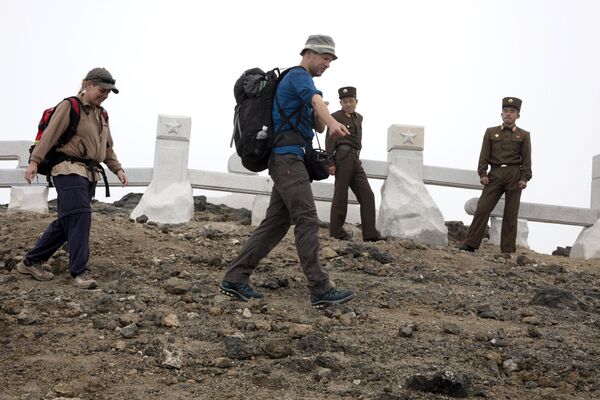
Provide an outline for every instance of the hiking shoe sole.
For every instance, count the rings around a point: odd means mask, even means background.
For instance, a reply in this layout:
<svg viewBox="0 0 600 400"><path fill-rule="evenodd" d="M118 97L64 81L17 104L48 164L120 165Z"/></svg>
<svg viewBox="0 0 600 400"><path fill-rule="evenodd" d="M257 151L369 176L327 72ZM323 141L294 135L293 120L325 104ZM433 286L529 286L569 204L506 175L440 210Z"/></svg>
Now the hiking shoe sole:
<svg viewBox="0 0 600 400"><path fill-rule="evenodd" d="M227 296L238 299L238 300L246 302L250 300L250 299L239 292L233 289L223 287L222 283L220 283L219 286L219 292Z"/></svg>
<svg viewBox="0 0 600 400"><path fill-rule="evenodd" d="M36 280L45 282L50 281L54 278L53 274L47 271L43 270L41 266L39 267L39 271L34 270L34 267L27 267L22 261L17 264L16 268L17 272L18 272L24 275L29 275Z"/></svg>
<svg viewBox="0 0 600 400"><path fill-rule="evenodd" d="M96 281L95 280L91 282L80 282L76 281L74 282L74 286L80 289L87 290L92 289L96 289L97 287L98 286Z"/></svg>
<svg viewBox="0 0 600 400"><path fill-rule="evenodd" d="M350 293L349 295L341 299L335 300L320 300L314 303L311 303L311 307L315 309L321 309L331 305L338 304L342 304L347 302L351 300L355 297L355 293Z"/></svg>

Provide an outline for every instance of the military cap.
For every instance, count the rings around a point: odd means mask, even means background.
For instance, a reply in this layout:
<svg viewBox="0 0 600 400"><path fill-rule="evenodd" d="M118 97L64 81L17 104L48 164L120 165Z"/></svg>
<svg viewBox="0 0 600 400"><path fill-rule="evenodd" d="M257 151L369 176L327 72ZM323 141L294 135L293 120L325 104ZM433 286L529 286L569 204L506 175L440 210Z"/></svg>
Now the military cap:
<svg viewBox="0 0 600 400"><path fill-rule="evenodd" d="M347 97L355 97L356 99L356 89L355 87L347 86L348 87L343 87L339 89L338 90L339 98L341 99Z"/></svg>
<svg viewBox="0 0 600 400"><path fill-rule="evenodd" d="M509 107L513 108L520 112L522 101L521 99L514 97L504 97L502 101L502 108Z"/></svg>

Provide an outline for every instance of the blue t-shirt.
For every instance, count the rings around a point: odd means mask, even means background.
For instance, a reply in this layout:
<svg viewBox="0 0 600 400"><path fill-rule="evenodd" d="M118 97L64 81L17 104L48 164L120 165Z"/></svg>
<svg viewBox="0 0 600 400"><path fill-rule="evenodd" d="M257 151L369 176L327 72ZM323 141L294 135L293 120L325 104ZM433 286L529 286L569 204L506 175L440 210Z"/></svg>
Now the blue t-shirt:
<svg viewBox="0 0 600 400"><path fill-rule="evenodd" d="M300 132L306 140L312 143L314 122L312 103L312 98L316 93L322 96L322 92L315 87L312 77L303 67L293 69L287 73L279 84L277 89L276 96L286 116L290 116L301 105L301 109L290 119L293 124ZM274 102L272 114L275 133L294 130L294 127L289 123L282 126L284 122L277 106L277 102ZM304 152L300 145L275 147L272 151L278 154L294 153L303 156Z"/></svg>

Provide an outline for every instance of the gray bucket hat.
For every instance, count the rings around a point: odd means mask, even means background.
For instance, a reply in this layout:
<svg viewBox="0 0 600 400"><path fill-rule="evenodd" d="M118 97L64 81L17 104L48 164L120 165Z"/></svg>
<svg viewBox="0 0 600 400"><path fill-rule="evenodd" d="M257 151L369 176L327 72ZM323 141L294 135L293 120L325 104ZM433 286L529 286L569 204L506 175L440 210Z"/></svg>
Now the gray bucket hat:
<svg viewBox="0 0 600 400"><path fill-rule="evenodd" d="M112 90L116 95L120 91L115 87L116 80L112 76L109 71L104 68L97 67L89 71L84 80L88 80L93 82L99 86L104 89L108 89Z"/></svg>
<svg viewBox="0 0 600 400"><path fill-rule="evenodd" d="M334 61L337 57L335 53L335 44L333 40L330 36L324 35L310 35L307 40L305 45L300 54L302 55L307 49L321 54L326 53L330 54L334 57Z"/></svg>

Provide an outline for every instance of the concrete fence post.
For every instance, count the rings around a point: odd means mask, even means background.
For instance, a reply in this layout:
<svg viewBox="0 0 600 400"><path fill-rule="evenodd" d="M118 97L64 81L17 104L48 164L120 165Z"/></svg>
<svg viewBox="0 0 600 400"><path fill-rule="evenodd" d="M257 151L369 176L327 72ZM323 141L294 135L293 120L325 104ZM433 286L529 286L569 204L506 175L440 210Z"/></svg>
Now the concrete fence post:
<svg viewBox="0 0 600 400"><path fill-rule="evenodd" d="M189 142L191 133L191 118L178 116L158 115L158 121L153 174L152 180L139 203L131 213L131 219L145 214L149 221L164 223L184 223L190 221L193 216L194 208L192 187L188 175Z"/></svg>
<svg viewBox="0 0 600 400"><path fill-rule="evenodd" d="M570 258L590 259L595 258L600 258L600 218L590 227L583 228L572 247L570 254ZM600 154L594 156L592 162L592 175L591 188L590 209L600 209Z"/></svg>
<svg viewBox="0 0 600 400"><path fill-rule="evenodd" d="M381 203L379 209L377 225L382 235L410 239L427 245L443 247L448 245L447 232L443 215L427 190L423 181L423 164L424 128L419 126L401 125L392 125L388 130L388 160L390 164L388 175L381 189Z"/></svg>

